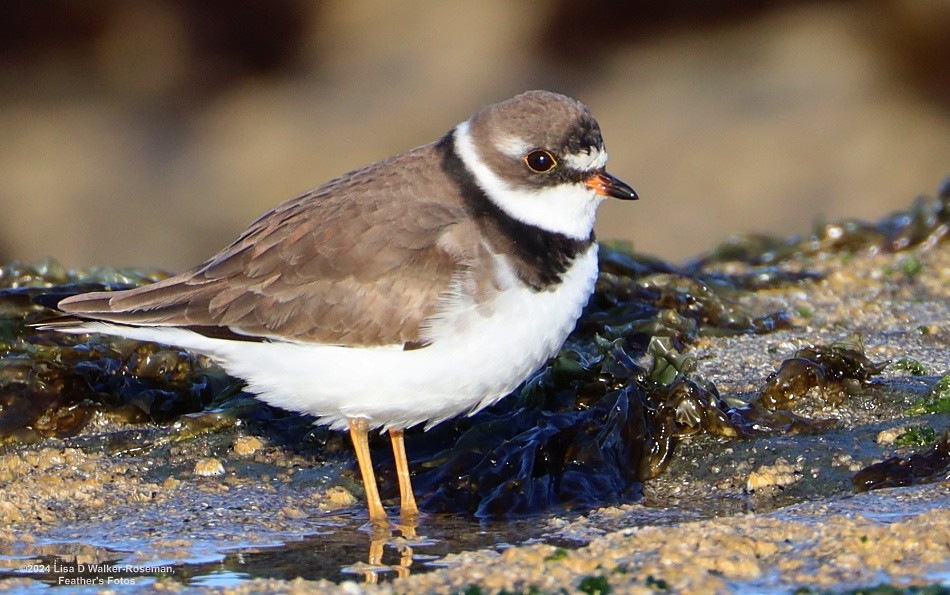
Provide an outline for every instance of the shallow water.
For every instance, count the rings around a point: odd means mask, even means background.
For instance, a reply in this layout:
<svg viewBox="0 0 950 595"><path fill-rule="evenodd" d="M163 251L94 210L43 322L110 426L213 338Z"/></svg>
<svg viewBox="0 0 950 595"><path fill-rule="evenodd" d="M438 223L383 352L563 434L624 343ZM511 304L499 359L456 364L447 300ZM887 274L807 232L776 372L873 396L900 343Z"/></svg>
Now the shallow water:
<svg viewBox="0 0 950 595"><path fill-rule="evenodd" d="M146 538L119 540L89 538L80 540L39 539L32 543L7 544L0 551L0 589L5 579L28 578L33 581L32 588L66 587L71 590L79 587L142 586L160 578L195 586L232 586L254 578L328 580L336 582L347 580L379 582L440 567L433 562L455 552L485 548L501 551L511 546L541 541L570 545L565 540L542 540L547 526L543 518L481 523L455 515L426 515L418 526L380 530L365 522L365 513L351 514L331 514L320 520L324 530L288 539L275 535L273 541L259 540L236 544L230 540L186 539L150 541Z"/></svg>

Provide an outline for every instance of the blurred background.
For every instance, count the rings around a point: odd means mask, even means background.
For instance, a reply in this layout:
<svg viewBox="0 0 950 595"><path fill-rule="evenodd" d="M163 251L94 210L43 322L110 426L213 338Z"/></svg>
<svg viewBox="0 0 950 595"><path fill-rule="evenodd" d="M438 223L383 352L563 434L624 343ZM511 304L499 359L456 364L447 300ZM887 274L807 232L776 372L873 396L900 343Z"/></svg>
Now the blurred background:
<svg viewBox="0 0 950 595"><path fill-rule="evenodd" d="M0 260L54 258L70 266L125 265L184 270L223 247L264 211L343 172L435 139L483 105L535 87L565 92L589 103L601 124L611 156L609 170L638 189L640 203L608 204L600 211L599 237L632 239L636 248L677 262L706 250L733 232L807 233L816 217L875 219L910 202L917 194L933 194L950 165L950 0L611 0L461 1L150 0L8 0L0 6Z"/></svg>

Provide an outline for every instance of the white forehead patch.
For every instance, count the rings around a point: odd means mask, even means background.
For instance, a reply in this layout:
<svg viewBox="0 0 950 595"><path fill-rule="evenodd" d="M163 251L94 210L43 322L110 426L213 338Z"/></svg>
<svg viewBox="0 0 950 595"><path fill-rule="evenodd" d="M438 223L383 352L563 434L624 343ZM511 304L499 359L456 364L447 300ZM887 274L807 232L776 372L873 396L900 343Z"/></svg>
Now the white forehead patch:
<svg viewBox="0 0 950 595"><path fill-rule="evenodd" d="M578 240L587 240L592 232L597 208L604 198L582 183L567 182L543 189L514 188L493 172L480 157L469 130L469 122L464 122L457 127L454 134L456 152L481 189L492 202L508 215L520 221L547 231L559 233ZM587 161L591 160L590 156L584 155Z"/></svg>
<svg viewBox="0 0 950 595"><path fill-rule="evenodd" d="M607 151L596 148L591 148L589 152L584 152L566 155L562 157L563 163L568 167L580 171L593 171L601 169L606 165L608 158Z"/></svg>

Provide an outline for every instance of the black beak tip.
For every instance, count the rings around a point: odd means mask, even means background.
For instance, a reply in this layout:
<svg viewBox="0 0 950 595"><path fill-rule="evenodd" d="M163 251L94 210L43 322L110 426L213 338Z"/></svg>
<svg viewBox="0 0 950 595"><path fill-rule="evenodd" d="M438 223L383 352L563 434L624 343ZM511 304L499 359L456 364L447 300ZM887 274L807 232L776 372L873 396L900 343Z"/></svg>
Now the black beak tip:
<svg viewBox="0 0 950 595"><path fill-rule="evenodd" d="M639 196L633 188L623 183L623 187L621 192L612 196L624 200L638 200Z"/></svg>
<svg viewBox="0 0 950 595"><path fill-rule="evenodd" d="M607 191L609 196L623 200L637 200L640 198L632 187L615 177L608 174L607 176L609 180L607 187Z"/></svg>

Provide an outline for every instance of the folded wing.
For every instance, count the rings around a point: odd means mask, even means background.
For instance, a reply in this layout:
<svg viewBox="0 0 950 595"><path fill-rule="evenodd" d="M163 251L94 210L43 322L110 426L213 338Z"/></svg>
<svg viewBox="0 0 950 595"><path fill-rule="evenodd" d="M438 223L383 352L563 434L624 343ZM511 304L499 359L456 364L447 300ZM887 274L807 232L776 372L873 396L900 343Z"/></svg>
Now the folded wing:
<svg viewBox="0 0 950 595"><path fill-rule="evenodd" d="M423 322L434 315L459 266L456 257L439 248L441 238L459 218L457 210L436 200L407 209L407 202L423 200L413 196L397 201L390 192L371 194L340 186L346 182L337 181L284 204L259 219L231 245L198 268L160 282L126 291L86 293L59 301L58 308L77 317L131 325L191 327L218 327L245 336L327 344L375 346L419 343ZM412 192L412 187L401 186L403 192Z"/></svg>

